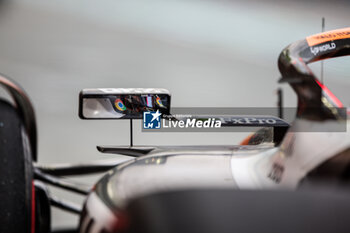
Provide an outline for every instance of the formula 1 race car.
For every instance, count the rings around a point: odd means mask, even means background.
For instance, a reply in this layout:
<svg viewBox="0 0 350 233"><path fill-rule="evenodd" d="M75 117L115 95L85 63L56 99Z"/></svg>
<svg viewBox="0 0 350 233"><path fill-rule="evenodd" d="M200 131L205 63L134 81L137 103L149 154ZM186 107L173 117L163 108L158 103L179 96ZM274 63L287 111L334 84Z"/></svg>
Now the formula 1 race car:
<svg viewBox="0 0 350 233"><path fill-rule="evenodd" d="M102 161L79 165L48 166L33 164L37 159L37 139L36 122L33 107L28 97L20 87L8 78L0 75L0 82L13 98L13 105L4 100L0 100L0 198L0 232L51 232L50 221L50 205L80 215L79 229L68 229L64 232L104 233L115 232L260 232L350 232L348 217L350 213L350 197L345 185L350 179L350 134L346 108L312 72L308 64L316 61L350 54L350 27L314 35L291 44L282 51L277 62L282 76L280 82L288 82L299 97L296 118L290 125L277 117L250 116L249 120L241 116L211 117L223 127L246 126L263 126L260 130L243 140L242 145L214 146L136 146L99 146L97 150L107 153L131 156L130 160L123 162ZM120 88L104 89L85 89L79 95L79 116L83 119L131 119L146 119L146 113L150 113L147 127L158 128L152 123L159 115L168 121L177 122L181 119L172 116L170 106L170 94L166 89ZM59 199L48 192L47 184L87 196L83 208L65 200ZM94 186L87 189L61 177L92 174L106 172ZM267 137L272 143L265 144Z"/></svg>

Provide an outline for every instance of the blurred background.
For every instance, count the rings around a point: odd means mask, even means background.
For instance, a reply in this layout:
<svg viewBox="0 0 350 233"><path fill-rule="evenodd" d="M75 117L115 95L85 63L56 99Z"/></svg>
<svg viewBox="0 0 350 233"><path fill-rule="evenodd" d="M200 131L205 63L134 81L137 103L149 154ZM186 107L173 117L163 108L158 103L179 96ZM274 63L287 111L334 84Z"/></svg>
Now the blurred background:
<svg viewBox="0 0 350 233"><path fill-rule="evenodd" d="M350 3L346 1L286 1L162 0L50 0L14 0L10 1L2 0L0 4L0 72L12 78L26 90L35 106L39 130L39 163L45 164L60 163L75 163L103 159L127 160L127 157L101 154L96 150L96 145L127 145L129 141L129 121L83 121L78 118L78 94L82 88L108 87L160 87L169 89L172 94L172 107L276 107L279 72L277 68L277 59L281 50L290 43L321 31L321 18L326 17L326 30L350 26ZM237 144L245 133L172 133L162 134L141 132L141 124L136 123L134 131L134 143L146 145L217 144ZM350 57L324 61L325 83L346 105L350 104L349 92L350 82ZM53 228L77 225L78 220L76 216L53 209ZM286 107L296 106L296 97L287 85L283 85ZM82 197L51 189L56 194L79 203L83 201ZM78 181L92 184L99 176L92 176ZM312 68L316 74L320 74L320 64L313 64Z"/></svg>

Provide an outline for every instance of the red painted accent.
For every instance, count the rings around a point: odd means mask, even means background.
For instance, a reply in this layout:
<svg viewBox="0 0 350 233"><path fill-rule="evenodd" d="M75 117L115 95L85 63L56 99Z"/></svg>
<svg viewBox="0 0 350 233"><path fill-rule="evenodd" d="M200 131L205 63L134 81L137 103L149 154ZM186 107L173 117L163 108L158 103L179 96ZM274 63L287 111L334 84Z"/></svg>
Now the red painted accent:
<svg viewBox="0 0 350 233"><path fill-rule="evenodd" d="M315 79L317 83L326 94L337 106L337 107L342 108L343 106L343 105L339 99L323 84L316 79Z"/></svg>
<svg viewBox="0 0 350 233"><path fill-rule="evenodd" d="M31 215L31 233L35 233L35 190L34 181L32 181L32 201L31 206L32 204Z"/></svg>
<svg viewBox="0 0 350 233"><path fill-rule="evenodd" d="M244 139L243 140L239 145L249 145L249 143L253 136L253 134L252 134L248 136Z"/></svg>
<svg viewBox="0 0 350 233"><path fill-rule="evenodd" d="M124 213L117 213L116 216L116 222L114 223L113 232L126 232L130 225L130 222L128 216Z"/></svg>

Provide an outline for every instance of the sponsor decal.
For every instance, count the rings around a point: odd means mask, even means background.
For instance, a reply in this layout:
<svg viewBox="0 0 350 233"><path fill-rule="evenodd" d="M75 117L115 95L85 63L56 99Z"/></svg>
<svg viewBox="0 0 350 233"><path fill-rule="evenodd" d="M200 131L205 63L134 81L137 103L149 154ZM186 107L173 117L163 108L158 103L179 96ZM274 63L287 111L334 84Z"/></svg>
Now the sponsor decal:
<svg viewBox="0 0 350 233"><path fill-rule="evenodd" d="M336 44L333 42L331 43L330 43L318 46L310 47L310 49L311 53L312 53L316 56L317 54L331 50L334 50L336 48Z"/></svg>
<svg viewBox="0 0 350 233"><path fill-rule="evenodd" d="M309 46L312 46L327 42L336 40L350 38L350 27L346 28L321 33L307 37L306 39Z"/></svg>
<svg viewBox="0 0 350 233"><path fill-rule="evenodd" d="M277 123L276 119L272 118L258 117L236 117L232 118L224 118L224 122L229 124L238 125L273 125Z"/></svg>
<svg viewBox="0 0 350 233"><path fill-rule="evenodd" d="M120 111L125 111L126 109L126 108L121 99L116 99L114 103L116 108Z"/></svg>
<svg viewBox="0 0 350 233"><path fill-rule="evenodd" d="M272 168L269 174L268 173L268 177L276 183L280 183L283 175L284 170L284 166L278 163L274 163L272 166Z"/></svg>

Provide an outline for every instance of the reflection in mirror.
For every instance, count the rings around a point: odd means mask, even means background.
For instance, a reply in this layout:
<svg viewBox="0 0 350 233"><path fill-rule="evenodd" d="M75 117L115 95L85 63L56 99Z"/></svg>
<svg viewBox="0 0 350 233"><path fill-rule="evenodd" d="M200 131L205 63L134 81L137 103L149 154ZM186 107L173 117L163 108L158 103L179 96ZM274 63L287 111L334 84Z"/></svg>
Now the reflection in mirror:
<svg viewBox="0 0 350 233"><path fill-rule="evenodd" d="M83 119L142 119L143 113L146 112L151 112L158 111L163 114L170 115L170 95L168 91L164 89L154 89L132 88L123 88L113 89L109 89L85 89L80 93L79 108L79 116Z"/></svg>

